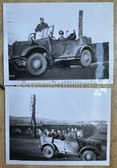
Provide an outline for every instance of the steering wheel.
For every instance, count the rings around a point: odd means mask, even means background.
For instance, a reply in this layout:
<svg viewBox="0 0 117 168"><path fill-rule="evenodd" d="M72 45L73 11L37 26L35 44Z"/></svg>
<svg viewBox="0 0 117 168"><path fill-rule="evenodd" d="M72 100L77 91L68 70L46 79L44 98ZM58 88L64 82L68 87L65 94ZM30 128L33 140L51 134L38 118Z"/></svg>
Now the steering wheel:
<svg viewBox="0 0 117 168"><path fill-rule="evenodd" d="M52 35L51 39L55 40L57 39L53 36Z"/></svg>

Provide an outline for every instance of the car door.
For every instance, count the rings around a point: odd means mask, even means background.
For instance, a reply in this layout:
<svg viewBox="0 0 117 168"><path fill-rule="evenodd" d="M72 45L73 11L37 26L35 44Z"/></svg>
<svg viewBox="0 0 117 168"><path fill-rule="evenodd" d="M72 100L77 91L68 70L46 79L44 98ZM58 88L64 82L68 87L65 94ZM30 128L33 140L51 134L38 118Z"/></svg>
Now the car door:
<svg viewBox="0 0 117 168"><path fill-rule="evenodd" d="M58 58L64 54L67 43L67 39L64 39L60 40L52 40L51 43L51 48L53 55L54 58Z"/></svg>
<svg viewBox="0 0 117 168"><path fill-rule="evenodd" d="M72 133L68 133L65 138L65 140L66 150L71 152L72 153L78 153L79 145L79 144L76 138L76 135L73 131Z"/></svg>
<svg viewBox="0 0 117 168"><path fill-rule="evenodd" d="M57 150L61 153L64 153L65 151L65 147L64 142L66 141L59 139L54 139L54 145L59 149Z"/></svg>
<svg viewBox="0 0 117 168"><path fill-rule="evenodd" d="M77 40L68 40L67 43L66 48L65 46L65 51L64 52L67 57L75 57L76 55L76 51L78 50L79 46L79 41Z"/></svg>

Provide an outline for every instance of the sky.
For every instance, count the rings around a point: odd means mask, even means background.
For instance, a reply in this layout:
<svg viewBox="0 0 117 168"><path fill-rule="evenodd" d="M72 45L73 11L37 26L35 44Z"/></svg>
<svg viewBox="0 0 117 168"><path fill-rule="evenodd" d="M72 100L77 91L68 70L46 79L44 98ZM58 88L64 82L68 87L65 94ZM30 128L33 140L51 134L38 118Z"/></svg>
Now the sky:
<svg viewBox="0 0 117 168"><path fill-rule="evenodd" d="M84 121L93 120L104 120L108 121L110 118L110 89L106 89L82 88L23 88L15 87L17 88L8 87L6 91L7 103L7 112L10 116L25 117L31 117L30 103L31 95L32 95L36 94L36 117L41 118L45 118L47 119L58 120Z"/></svg>
<svg viewBox="0 0 117 168"><path fill-rule="evenodd" d="M8 43L11 44L15 41L23 41L28 39L28 35L34 31L36 27L39 22L40 17L44 17L46 24L47 22L49 26L54 25L55 29L54 31L54 35L57 39L58 37L58 31L62 29L65 33L68 29L71 34L74 28L76 30L76 34L78 34L78 14L79 10L83 10L84 11L83 24L83 31L84 36L91 37L92 37L93 44L94 43L103 42L107 42L112 41L113 31L113 4L111 3L31 3L10 3L8 4L4 4L4 13L6 16L5 20L4 18L5 26L7 27L8 39Z"/></svg>

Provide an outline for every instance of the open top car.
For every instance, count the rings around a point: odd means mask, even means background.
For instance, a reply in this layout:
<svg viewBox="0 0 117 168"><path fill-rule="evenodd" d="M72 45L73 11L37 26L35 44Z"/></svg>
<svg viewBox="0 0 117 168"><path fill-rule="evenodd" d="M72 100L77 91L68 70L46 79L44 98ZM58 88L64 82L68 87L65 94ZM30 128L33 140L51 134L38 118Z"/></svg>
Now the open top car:
<svg viewBox="0 0 117 168"><path fill-rule="evenodd" d="M64 62L68 61L75 60L78 62L79 59L81 64L84 67L89 67L93 59L94 52L95 52L93 47L91 38L89 38L85 36L83 38L82 31L82 24L79 24L79 36L76 40L76 38L72 38L72 34L62 39L56 39L54 36L54 26L51 26L42 30L40 34L36 33L31 33L28 38L28 41L17 41L15 42L11 45L9 45L9 57L10 61L14 66L15 70L19 71L26 70L31 74L31 75L36 76L43 74L46 70L48 65L52 66L53 65L57 62ZM84 11L80 11L81 14ZM81 23L83 22L78 22Z"/></svg>
<svg viewBox="0 0 117 168"><path fill-rule="evenodd" d="M51 137L41 136L40 140L39 141L39 147L43 153L45 157L49 159L53 157L57 152L67 154L73 154L77 155L83 159L81 160L89 161L96 160L97 156L101 154L102 150L101 146L101 142L98 140L94 138L83 138L83 136L79 135L81 136L77 135L80 133L76 132L71 132L66 135L64 140L58 139Z"/></svg>

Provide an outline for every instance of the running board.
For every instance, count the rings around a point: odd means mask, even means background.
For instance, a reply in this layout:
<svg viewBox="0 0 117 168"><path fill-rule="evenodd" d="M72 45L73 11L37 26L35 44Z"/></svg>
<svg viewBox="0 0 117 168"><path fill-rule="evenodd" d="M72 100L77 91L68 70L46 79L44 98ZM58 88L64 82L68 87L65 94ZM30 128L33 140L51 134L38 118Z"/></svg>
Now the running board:
<svg viewBox="0 0 117 168"><path fill-rule="evenodd" d="M72 60L81 59L78 57L79 58L74 57L76 58L71 57L73 58L65 58L55 59L54 62L65 61Z"/></svg>

